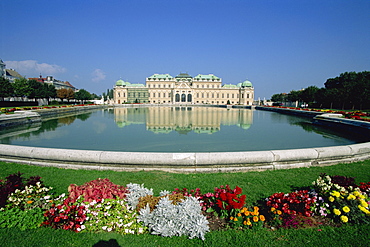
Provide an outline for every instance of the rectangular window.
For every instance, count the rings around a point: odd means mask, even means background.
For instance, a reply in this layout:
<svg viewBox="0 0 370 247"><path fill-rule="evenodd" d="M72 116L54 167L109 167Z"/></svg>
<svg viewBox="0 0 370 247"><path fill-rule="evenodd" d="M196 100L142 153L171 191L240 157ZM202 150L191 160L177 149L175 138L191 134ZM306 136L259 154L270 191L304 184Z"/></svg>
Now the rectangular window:
<svg viewBox="0 0 370 247"><path fill-rule="evenodd" d="M234 98L234 94L231 94L232 98Z"/></svg>
<svg viewBox="0 0 370 247"><path fill-rule="evenodd" d="M247 94L247 98L249 98L249 94Z"/></svg>
<svg viewBox="0 0 370 247"><path fill-rule="evenodd" d="M224 98L224 93L222 93L222 98ZM223 103L223 102L222 101L222 103Z"/></svg>

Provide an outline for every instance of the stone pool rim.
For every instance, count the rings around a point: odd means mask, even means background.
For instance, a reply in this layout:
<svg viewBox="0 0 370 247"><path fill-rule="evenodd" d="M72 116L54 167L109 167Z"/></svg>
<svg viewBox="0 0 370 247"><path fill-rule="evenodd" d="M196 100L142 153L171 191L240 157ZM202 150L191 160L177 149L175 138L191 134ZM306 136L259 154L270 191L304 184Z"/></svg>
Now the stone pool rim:
<svg viewBox="0 0 370 247"><path fill-rule="evenodd" d="M127 152L100 151L50 148L29 147L23 146L0 144L0 161L42 166L46 166L71 169L86 169L103 170L126 171L144 171L158 170L168 172L190 173L195 172L241 172L252 171L285 169L305 167L333 165L340 163L348 163L365 160L370 158L370 142L356 144L339 146L297 149L262 151L230 152L206 152L198 153L194 152L182 153ZM338 122L338 118L325 117L325 121L332 122ZM197 107L197 105L180 105L187 106ZM128 107L137 107L137 105L125 106ZM264 110L261 106L258 110Z"/></svg>

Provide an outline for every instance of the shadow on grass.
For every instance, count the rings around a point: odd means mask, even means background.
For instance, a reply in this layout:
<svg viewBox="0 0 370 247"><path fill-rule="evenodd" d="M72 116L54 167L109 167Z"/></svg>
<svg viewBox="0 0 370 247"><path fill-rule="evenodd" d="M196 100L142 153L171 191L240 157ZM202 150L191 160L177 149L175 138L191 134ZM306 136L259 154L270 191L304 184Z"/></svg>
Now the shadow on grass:
<svg viewBox="0 0 370 247"><path fill-rule="evenodd" d="M107 241L103 240L101 240L97 243L92 246L95 247L121 247L118 243L116 239L111 239Z"/></svg>

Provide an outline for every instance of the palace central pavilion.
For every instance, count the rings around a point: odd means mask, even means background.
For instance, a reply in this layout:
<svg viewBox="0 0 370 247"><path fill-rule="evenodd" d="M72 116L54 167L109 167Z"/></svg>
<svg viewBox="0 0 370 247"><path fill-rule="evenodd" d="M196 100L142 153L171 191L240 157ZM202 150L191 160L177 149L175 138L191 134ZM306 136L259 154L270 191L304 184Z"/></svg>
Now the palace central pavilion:
<svg viewBox="0 0 370 247"><path fill-rule="evenodd" d="M252 105L254 97L254 89L252 83L247 80L236 85L230 84L226 84L222 85L222 79L212 74L206 75L200 74L194 77L186 73L181 73L175 77L168 74L154 74L146 79L146 85L142 84L132 84L119 79L116 83L114 89L114 104L132 103L165 104L229 104Z"/></svg>

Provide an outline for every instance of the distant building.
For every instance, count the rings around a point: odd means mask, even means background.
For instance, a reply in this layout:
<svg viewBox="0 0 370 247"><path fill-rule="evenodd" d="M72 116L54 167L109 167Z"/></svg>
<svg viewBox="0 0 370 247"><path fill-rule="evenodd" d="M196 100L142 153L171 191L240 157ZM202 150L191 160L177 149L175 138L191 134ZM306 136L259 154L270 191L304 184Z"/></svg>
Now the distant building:
<svg viewBox="0 0 370 247"><path fill-rule="evenodd" d="M191 104L229 104L252 105L254 98L254 89L252 83L247 80L236 85L230 84L222 85L222 79L212 74L206 75L198 75L193 77L186 73L181 73L175 77L168 74L154 74L146 79L146 85L140 84L132 84L119 79L116 83L114 89L114 104L133 103L142 103L159 104L163 103L178 104L184 103Z"/></svg>
<svg viewBox="0 0 370 247"><path fill-rule="evenodd" d="M0 77L5 77L6 71L5 66L6 68L6 65L2 60L1 58L0 61Z"/></svg>
<svg viewBox="0 0 370 247"><path fill-rule="evenodd" d="M38 81L42 83L46 83L51 84L55 86L56 90L61 89L72 89L73 91L77 91L77 89L67 81L62 81L54 79L53 76L48 76L45 78L43 78L40 74L40 77L36 78L27 78L30 80L34 80Z"/></svg>
<svg viewBox="0 0 370 247"><path fill-rule="evenodd" d="M6 65L0 58L0 77L2 77L9 80L10 82L14 82L16 78L17 79L24 78L18 72L13 69L6 69Z"/></svg>

